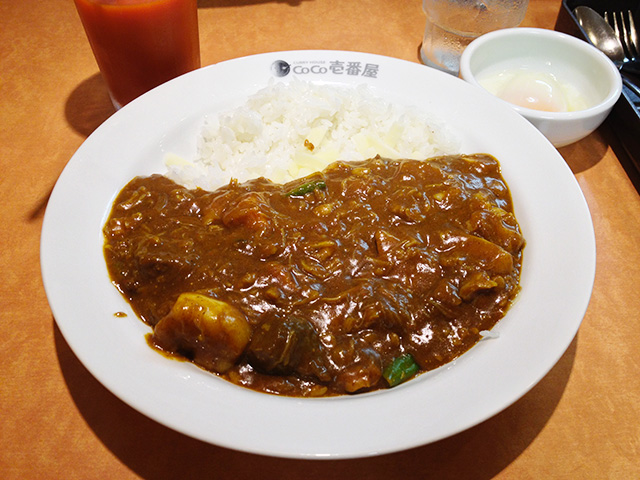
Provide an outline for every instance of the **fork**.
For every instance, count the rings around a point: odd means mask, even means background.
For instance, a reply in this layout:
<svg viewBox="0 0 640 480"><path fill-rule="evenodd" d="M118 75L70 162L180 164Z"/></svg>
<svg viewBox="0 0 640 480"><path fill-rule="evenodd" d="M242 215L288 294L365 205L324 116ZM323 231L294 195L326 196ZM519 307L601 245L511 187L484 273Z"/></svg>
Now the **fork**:
<svg viewBox="0 0 640 480"><path fill-rule="evenodd" d="M631 9L626 11L610 12L604 11L604 19L611 25L614 30L616 35L622 44L625 52L626 60L628 61L640 59L640 50L638 40L638 35Z"/></svg>

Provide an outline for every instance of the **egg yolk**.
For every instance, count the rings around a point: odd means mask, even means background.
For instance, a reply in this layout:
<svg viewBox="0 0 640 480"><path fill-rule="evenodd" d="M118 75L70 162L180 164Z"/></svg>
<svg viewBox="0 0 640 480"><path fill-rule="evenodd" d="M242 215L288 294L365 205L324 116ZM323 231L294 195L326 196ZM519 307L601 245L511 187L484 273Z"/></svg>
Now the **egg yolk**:
<svg viewBox="0 0 640 480"><path fill-rule="evenodd" d="M588 108L591 101L589 96L579 89L573 83L562 80L553 73L541 69L523 68L501 68L484 72L478 76L478 83L492 94L514 105L531 109L550 112L567 112L581 110Z"/></svg>
<svg viewBox="0 0 640 480"><path fill-rule="evenodd" d="M562 88L552 75L539 72L534 73L524 72L518 72L511 79L504 84L498 96L504 100L519 106L532 109L551 112L567 112L567 106L564 93Z"/></svg>

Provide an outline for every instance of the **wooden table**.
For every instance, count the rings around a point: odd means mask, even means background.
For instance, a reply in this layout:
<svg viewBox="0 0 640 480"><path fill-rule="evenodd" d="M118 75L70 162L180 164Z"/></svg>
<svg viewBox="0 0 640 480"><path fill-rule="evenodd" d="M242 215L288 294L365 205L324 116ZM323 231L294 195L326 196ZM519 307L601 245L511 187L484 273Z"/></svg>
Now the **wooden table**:
<svg viewBox="0 0 640 480"><path fill-rule="evenodd" d="M582 141L560 150L584 192L592 214L597 242L597 273L591 302L578 335L555 367L529 394L495 417L454 437L408 451L366 459L334 461L297 461L246 454L202 443L163 427L124 404L98 383L75 357L57 328L42 287L39 260L40 231L47 200L60 172L84 139L113 112L72 0L7 0L0 2L0 180L2 204L0 226L0 477L6 479L226 478L239 479L389 479L471 479L496 478L535 479L640 479L640 202L638 177L616 147L616 139L606 125ZM290 49L337 49L370 52L417 62L424 21L420 0L201 0L199 13L203 65L250 54ZM523 25L554 28L561 0L532 0Z"/></svg>

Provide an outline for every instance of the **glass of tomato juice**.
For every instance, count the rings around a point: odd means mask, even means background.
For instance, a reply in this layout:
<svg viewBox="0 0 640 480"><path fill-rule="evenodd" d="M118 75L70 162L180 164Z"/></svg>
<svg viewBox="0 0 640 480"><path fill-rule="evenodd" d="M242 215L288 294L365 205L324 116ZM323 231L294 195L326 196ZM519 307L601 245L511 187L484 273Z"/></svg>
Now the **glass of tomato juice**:
<svg viewBox="0 0 640 480"><path fill-rule="evenodd" d="M106 82L114 107L118 109L149 90L171 79L200 67L200 55L197 12L197 0L74 0L78 12L101 73Z"/></svg>

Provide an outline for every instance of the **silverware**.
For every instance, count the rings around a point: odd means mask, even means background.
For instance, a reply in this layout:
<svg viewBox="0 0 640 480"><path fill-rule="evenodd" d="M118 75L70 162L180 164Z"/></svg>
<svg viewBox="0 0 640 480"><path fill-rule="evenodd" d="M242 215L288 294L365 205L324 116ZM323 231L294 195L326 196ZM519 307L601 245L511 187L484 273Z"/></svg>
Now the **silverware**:
<svg viewBox="0 0 640 480"><path fill-rule="evenodd" d="M636 94L640 98L640 88L635 83L632 78L628 78L627 74L634 76L640 76L640 62L631 60L625 53L624 48L613 27L599 14L594 10L588 7L582 6L578 6L573 12L580 25L586 34L589 41L611 59L620 71L624 84Z"/></svg>
<svg viewBox="0 0 640 480"><path fill-rule="evenodd" d="M620 41L623 47L627 60L635 60L639 58L638 35L632 13L630 10L625 11L613 12L604 11L604 18L612 27L617 37Z"/></svg>

